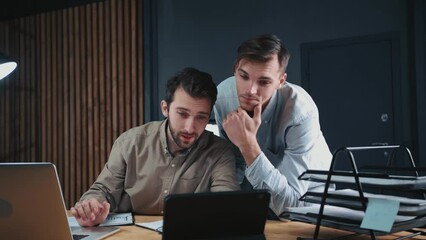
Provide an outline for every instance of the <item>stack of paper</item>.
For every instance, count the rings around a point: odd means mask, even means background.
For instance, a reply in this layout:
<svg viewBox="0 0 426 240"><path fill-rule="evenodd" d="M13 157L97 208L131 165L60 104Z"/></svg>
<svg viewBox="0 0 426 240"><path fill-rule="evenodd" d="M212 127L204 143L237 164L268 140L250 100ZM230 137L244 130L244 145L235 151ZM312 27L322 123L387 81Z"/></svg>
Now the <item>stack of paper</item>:
<svg viewBox="0 0 426 240"><path fill-rule="evenodd" d="M324 226L347 230L355 232L368 234L370 228L362 228L361 225L365 216L365 212L348 208L325 205L322 218L321 225ZM316 224L319 216L320 205L312 205L314 206L304 207L287 208L283 215L280 217L286 219L294 220ZM389 231L382 231L381 234L385 234L402 231L426 225L426 217L405 216L397 215L395 218ZM376 222L380 224L380 221Z"/></svg>
<svg viewBox="0 0 426 240"><path fill-rule="evenodd" d="M422 199L417 199L388 195L363 192L363 199L358 190L346 189L340 190L329 190L327 193L322 214L320 214L320 208L324 194L323 192L308 192L300 199L313 205L308 207L287 208L281 217L288 219L301 221L315 224L319 223L324 226L347 230L359 233L364 233L368 234L372 230L379 234L385 234L408 230L419 227L423 227L426 223L426 200ZM363 172L355 174L349 171L333 171L330 180L330 184L339 183L349 184L355 186L357 178L362 186L364 186L395 190L426 190L426 177L392 175L380 173L368 172ZM300 180L306 180L316 182L328 182L329 171L317 170L308 170L299 177Z"/></svg>
<svg viewBox="0 0 426 240"><path fill-rule="evenodd" d="M374 194L365 192L363 193L368 203L369 198L381 199L385 199L397 201L400 203L398 214L400 215L413 216L421 216L426 215L426 200L422 199L416 199L396 196L388 195ZM344 189L340 190L328 191L328 195L326 199L326 204L331 205L350 208L356 210L363 210L363 205L362 207L360 196L358 191L350 189ZM323 194L322 192L307 192L302 198L303 201L320 204Z"/></svg>
<svg viewBox="0 0 426 240"><path fill-rule="evenodd" d="M390 175L378 173L369 173L365 172L363 173L358 173L360 183L364 186L377 187L391 189L419 190L426 190L426 176L417 177L415 176L410 176ZM307 180L317 182L326 182L328 177L329 171L317 170L308 170L298 177L301 180ZM353 173L349 171L334 171L331 179L331 183L355 183L355 177Z"/></svg>

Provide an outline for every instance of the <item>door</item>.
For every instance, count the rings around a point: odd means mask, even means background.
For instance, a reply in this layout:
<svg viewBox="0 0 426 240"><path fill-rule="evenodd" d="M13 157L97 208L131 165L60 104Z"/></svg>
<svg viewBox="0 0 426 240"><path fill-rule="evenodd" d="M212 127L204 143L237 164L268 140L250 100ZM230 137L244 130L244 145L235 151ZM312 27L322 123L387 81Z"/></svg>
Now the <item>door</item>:
<svg viewBox="0 0 426 240"><path fill-rule="evenodd" d="M342 39L302 44L301 48L302 58L302 85L311 95L319 108L321 128L332 152L342 147L353 146L386 145L399 144L401 140L401 132L400 100L399 41L398 34L382 34L377 35ZM389 151L376 151L362 152L355 154L357 166L368 164L385 164ZM340 158L336 163L340 169L350 169L349 161Z"/></svg>

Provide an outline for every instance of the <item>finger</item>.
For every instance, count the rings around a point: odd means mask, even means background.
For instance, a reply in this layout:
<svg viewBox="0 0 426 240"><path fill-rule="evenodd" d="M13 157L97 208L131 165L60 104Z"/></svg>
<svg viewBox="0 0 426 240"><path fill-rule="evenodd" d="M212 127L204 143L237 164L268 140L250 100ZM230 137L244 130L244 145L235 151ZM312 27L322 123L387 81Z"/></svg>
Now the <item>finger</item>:
<svg viewBox="0 0 426 240"><path fill-rule="evenodd" d="M243 114L247 112L246 111L240 107L238 107L235 111L237 115L245 115Z"/></svg>
<svg viewBox="0 0 426 240"><path fill-rule="evenodd" d="M80 218L80 216L75 208L76 207L71 207L70 211L72 215L76 218Z"/></svg>
<svg viewBox="0 0 426 240"><path fill-rule="evenodd" d="M110 208L110 204L106 201L105 201L101 203L99 203L99 208L100 210L98 215L101 215L105 213L103 212L107 212L108 213Z"/></svg>
<svg viewBox="0 0 426 240"><path fill-rule="evenodd" d="M102 210L98 216L97 219L97 224L99 224L103 222L107 217L109 213L110 205L107 201L104 201L102 204Z"/></svg>
<svg viewBox="0 0 426 240"><path fill-rule="evenodd" d="M95 215L98 215L101 210L102 206L96 199L91 199L88 204L90 205L91 212Z"/></svg>
<svg viewBox="0 0 426 240"><path fill-rule="evenodd" d="M262 101L260 101L260 103L255 106L254 111L253 118L259 121L260 121L261 117L262 107Z"/></svg>
<svg viewBox="0 0 426 240"><path fill-rule="evenodd" d="M110 206L109 202L105 201L102 203L102 206L104 210L105 208L108 212L110 208Z"/></svg>
<svg viewBox="0 0 426 240"><path fill-rule="evenodd" d="M82 205L83 209L83 210L85 213L86 218L93 220L94 220L95 216L92 211L90 203L90 201L86 200L84 200Z"/></svg>
<svg viewBox="0 0 426 240"><path fill-rule="evenodd" d="M80 202L76 204L74 208L76 210L78 217L79 218L83 218L83 219L87 218L87 217L83 208Z"/></svg>
<svg viewBox="0 0 426 240"><path fill-rule="evenodd" d="M238 115L235 109L234 111L232 111L229 113L228 114L226 118L226 119L228 122L235 118L235 116L237 116Z"/></svg>

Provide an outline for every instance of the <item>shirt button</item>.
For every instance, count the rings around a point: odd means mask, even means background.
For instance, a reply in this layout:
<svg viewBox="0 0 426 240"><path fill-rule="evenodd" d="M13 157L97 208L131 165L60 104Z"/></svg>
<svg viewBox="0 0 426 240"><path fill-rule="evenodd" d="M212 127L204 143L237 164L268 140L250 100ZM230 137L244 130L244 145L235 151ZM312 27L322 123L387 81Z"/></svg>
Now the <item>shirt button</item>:
<svg viewBox="0 0 426 240"><path fill-rule="evenodd" d="M164 190L164 193L167 194L168 192L168 190Z"/></svg>
<svg viewBox="0 0 426 240"><path fill-rule="evenodd" d="M175 164L172 164L171 167L174 168L175 166Z"/></svg>

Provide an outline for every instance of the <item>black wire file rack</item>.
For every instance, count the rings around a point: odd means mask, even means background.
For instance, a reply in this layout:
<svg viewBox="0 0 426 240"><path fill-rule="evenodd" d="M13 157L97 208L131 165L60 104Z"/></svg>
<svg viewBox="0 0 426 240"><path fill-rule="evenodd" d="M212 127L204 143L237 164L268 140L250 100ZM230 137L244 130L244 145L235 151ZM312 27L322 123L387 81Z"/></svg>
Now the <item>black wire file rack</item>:
<svg viewBox="0 0 426 240"><path fill-rule="evenodd" d="M330 227L352 232L351 234L340 237L339 239L344 239L363 234L367 234L373 239L380 235L386 235L404 231L408 234L395 239L404 239L419 235L426 235L422 229L417 229L426 225L426 199L424 194L426 190L426 176L420 176L419 171L425 171L426 169L417 168L409 148L399 145L385 146L342 147L334 152L329 171L317 170L308 170L298 177L303 180L325 183L324 192L308 192L300 199L307 202L314 203L313 207L290 208L283 214L284 218L310 223L316 225L313 238L305 238L299 237L299 240L318 239L321 226ZM369 198L380 198L393 199L400 202L398 214L389 233L377 230L361 228L361 222L367 207ZM357 167L353 152L371 150L390 150L386 164ZM408 191L420 194L420 198L410 198L392 195L388 193L384 194L367 193L364 188L378 189L391 191ZM342 154L346 154L352 169L348 171L336 170L336 163ZM401 152L409 162L409 167L395 166L397 152ZM333 189L333 184L346 184L354 187L356 189ZM395 170L399 174L392 174Z"/></svg>

